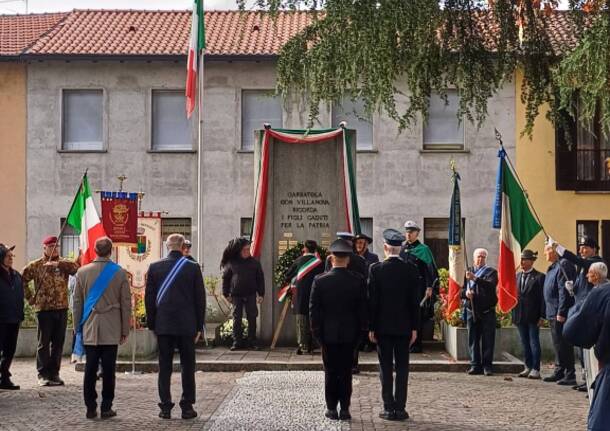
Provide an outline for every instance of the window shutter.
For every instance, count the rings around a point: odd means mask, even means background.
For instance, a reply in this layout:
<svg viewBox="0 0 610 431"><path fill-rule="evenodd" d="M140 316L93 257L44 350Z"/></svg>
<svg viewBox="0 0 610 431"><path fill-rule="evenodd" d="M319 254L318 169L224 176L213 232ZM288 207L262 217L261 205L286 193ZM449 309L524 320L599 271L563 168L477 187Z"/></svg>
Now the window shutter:
<svg viewBox="0 0 610 431"><path fill-rule="evenodd" d="M563 116L565 127L560 126L556 126L555 135L555 158L556 190L576 190L576 171L577 153L576 149L577 145L576 123L572 117L568 114L564 112Z"/></svg>

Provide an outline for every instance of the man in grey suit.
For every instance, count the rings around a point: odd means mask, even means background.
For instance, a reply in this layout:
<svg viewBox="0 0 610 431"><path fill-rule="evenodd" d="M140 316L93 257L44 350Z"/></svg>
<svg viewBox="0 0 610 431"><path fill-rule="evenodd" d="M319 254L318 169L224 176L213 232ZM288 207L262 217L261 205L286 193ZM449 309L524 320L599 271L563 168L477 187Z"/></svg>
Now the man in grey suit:
<svg viewBox="0 0 610 431"><path fill-rule="evenodd" d="M125 270L110 260L112 249L112 241L106 237L96 240L95 251L98 256L94 261L78 270L76 277L73 310L77 343L82 343L86 357L86 363L84 377L84 398L87 409L86 417L93 420L97 415L96 372L101 361L103 379L102 399L100 416L103 420L117 415L112 408L115 386L115 371L118 345L126 342L130 330L131 296L129 283ZM75 344L75 351L79 349Z"/></svg>

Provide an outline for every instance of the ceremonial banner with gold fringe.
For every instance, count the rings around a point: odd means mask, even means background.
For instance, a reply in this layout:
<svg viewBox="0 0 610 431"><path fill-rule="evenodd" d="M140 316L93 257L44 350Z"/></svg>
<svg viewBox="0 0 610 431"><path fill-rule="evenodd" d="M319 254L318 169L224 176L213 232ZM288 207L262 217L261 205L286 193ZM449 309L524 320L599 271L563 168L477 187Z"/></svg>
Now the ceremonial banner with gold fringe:
<svg viewBox="0 0 610 431"><path fill-rule="evenodd" d="M138 211L138 193L116 192L107 192L101 191L102 220L105 232L115 245L137 245Z"/></svg>

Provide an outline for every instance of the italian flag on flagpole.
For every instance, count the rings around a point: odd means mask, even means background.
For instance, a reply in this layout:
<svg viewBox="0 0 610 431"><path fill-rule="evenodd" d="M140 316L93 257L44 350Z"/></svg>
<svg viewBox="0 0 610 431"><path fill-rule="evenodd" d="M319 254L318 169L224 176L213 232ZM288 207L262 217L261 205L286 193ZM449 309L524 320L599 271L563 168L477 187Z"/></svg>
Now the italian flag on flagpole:
<svg viewBox="0 0 610 431"><path fill-rule="evenodd" d="M205 48L205 30L204 23L203 0L194 0L193 4L190 45L188 53L186 87L186 108L187 118L190 118L195 108L197 101L197 82L199 67L203 65L202 58L203 60L203 51ZM201 67L201 73L203 73L203 67Z"/></svg>
<svg viewBox="0 0 610 431"><path fill-rule="evenodd" d="M66 220L66 224L71 226L79 235L80 243L80 249L82 253L80 265L85 265L96 259L96 254L94 250L96 240L107 235L105 231L95 208L88 182L87 174L84 174L81 185Z"/></svg>
<svg viewBox="0 0 610 431"><path fill-rule="evenodd" d="M527 245L542 229L532 212L528 199L520 184L506 159L507 155L503 147L499 153L500 160L497 177L496 194L494 209L493 228L500 228L500 244L498 270L498 305L501 311L507 313L517 305L517 297L516 269L520 264L521 252Z"/></svg>

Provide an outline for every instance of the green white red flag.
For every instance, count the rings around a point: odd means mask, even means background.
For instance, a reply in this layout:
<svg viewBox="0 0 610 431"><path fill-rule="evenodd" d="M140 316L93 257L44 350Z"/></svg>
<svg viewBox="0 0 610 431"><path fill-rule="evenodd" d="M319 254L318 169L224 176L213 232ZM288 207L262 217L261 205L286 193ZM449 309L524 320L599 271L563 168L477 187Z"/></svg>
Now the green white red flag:
<svg viewBox="0 0 610 431"><path fill-rule="evenodd" d="M205 48L205 31L203 5L203 0L194 0L193 4L191 30L190 44L188 53L187 66L186 91L186 109L187 117L190 118L195 108L197 101L197 89L198 73L203 74L203 66L200 71L198 68L204 64L199 60L203 58L203 52Z"/></svg>
<svg viewBox="0 0 610 431"><path fill-rule="evenodd" d="M315 268L323 262L317 254L311 258L311 259L304 263L298 268L296 276L292 279L290 283L281 288L278 294L278 301L281 303L285 301L287 297L293 295L296 289L296 283L301 280Z"/></svg>
<svg viewBox="0 0 610 431"><path fill-rule="evenodd" d="M66 224L71 226L79 235L81 255L81 265L88 264L96 258L96 254L94 250L96 240L107 235L105 231L94 204L90 190L86 173L82 180L81 184L66 220Z"/></svg>
<svg viewBox="0 0 610 431"><path fill-rule="evenodd" d="M506 151L502 148L499 153L500 160L497 177L496 194L494 209L493 228L500 228L500 245L498 269L498 306L502 312L507 313L517 304L517 296L516 269L520 264L521 252L527 245L542 229L532 212L527 197L507 161Z"/></svg>

